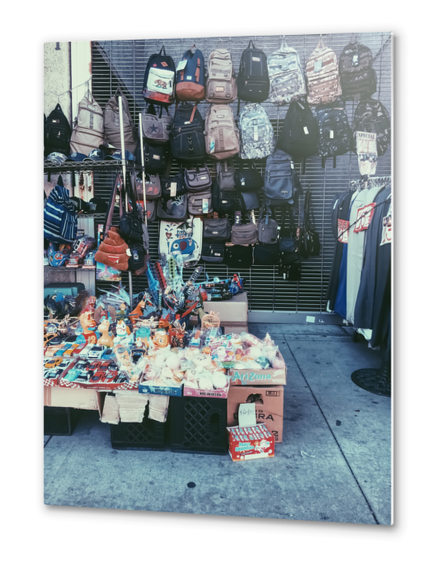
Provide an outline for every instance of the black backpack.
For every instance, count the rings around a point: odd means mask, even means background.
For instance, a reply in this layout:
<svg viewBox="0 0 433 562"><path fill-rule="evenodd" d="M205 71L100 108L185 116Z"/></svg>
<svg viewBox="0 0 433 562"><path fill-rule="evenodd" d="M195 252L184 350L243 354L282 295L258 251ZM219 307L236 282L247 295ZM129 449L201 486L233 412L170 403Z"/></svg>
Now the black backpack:
<svg viewBox="0 0 433 562"><path fill-rule="evenodd" d="M302 191L302 189L297 172L296 172L293 160L286 152L277 149L267 159L265 171L263 192L264 191L266 205L273 207L282 205L288 203L292 204Z"/></svg>
<svg viewBox="0 0 433 562"><path fill-rule="evenodd" d="M362 44L355 40L344 47L340 56L339 65L340 82L342 90L343 97L348 98L353 98L357 97L361 99L369 97L376 92L376 75L375 71L372 67L373 61L372 53L369 47Z"/></svg>
<svg viewBox="0 0 433 562"><path fill-rule="evenodd" d="M319 138L319 128L316 120L307 102L303 101L293 101L290 104L284 120L282 131L277 143L277 147L293 157L300 157L304 159L317 153L318 142Z"/></svg>
<svg viewBox="0 0 433 562"><path fill-rule="evenodd" d="M226 214L231 213L236 210L237 206L237 193L232 190L225 190L220 188L218 183L215 178L212 183L212 205L214 212L218 212L220 216Z"/></svg>
<svg viewBox="0 0 433 562"><path fill-rule="evenodd" d="M173 157L182 163L189 164L199 164L205 161L206 154L204 132L204 122L196 104L186 103L182 103L176 108L172 128L170 134L170 146Z"/></svg>
<svg viewBox="0 0 433 562"><path fill-rule="evenodd" d="M44 121L44 155L47 156L53 152L58 152L66 155L70 155L70 144L69 146L72 131L69 122L62 109L59 103L58 103L55 108Z"/></svg>
<svg viewBox="0 0 433 562"><path fill-rule="evenodd" d="M144 157L144 164L146 173L153 175L155 174L164 175L166 171L169 156L166 145L155 145L144 143L143 149ZM138 144L135 153L135 157L138 164L142 165L141 158L141 149L140 144Z"/></svg>
<svg viewBox="0 0 433 562"><path fill-rule="evenodd" d="M336 168L336 156L344 154L350 150L351 132L346 112L343 106L338 107L338 102L333 104L317 106L314 112L319 128L319 133L318 152L322 159L322 168L324 168L327 157L333 157L333 167Z"/></svg>
<svg viewBox="0 0 433 562"><path fill-rule="evenodd" d="M168 106L175 101L175 93L176 71L175 63L171 57L166 55L164 44L159 53L151 55L147 64L144 76L142 93L145 100L155 104Z"/></svg>
<svg viewBox="0 0 433 562"><path fill-rule="evenodd" d="M370 99L360 102L355 111L352 128L352 143L351 150L356 153L356 131L376 133L377 153L379 157L385 154L389 145L391 138L391 123L389 113L383 104L379 100Z"/></svg>
<svg viewBox="0 0 433 562"><path fill-rule="evenodd" d="M269 91L269 81L267 59L266 55L262 50L255 48L252 40L250 40L248 48L244 50L241 56L238 78L237 77L238 93L238 98L247 101L260 103L267 99Z"/></svg>

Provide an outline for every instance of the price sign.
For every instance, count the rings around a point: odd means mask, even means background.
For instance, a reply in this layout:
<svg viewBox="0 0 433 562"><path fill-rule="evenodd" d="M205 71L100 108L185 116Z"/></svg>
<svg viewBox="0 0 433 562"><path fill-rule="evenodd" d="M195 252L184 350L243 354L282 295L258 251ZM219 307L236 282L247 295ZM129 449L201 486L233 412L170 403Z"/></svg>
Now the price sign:
<svg viewBox="0 0 433 562"><path fill-rule="evenodd" d="M371 133L356 131L356 140L358 159L360 174L369 176L375 174L377 165L377 154L376 133Z"/></svg>
<svg viewBox="0 0 433 562"><path fill-rule="evenodd" d="M359 232L365 230L367 230L371 222L376 204L377 203L372 203L367 205L359 209L358 208L356 226L353 232Z"/></svg>
<svg viewBox="0 0 433 562"><path fill-rule="evenodd" d="M349 221L340 219L338 221L338 241L346 244L348 243L349 233Z"/></svg>
<svg viewBox="0 0 433 562"><path fill-rule="evenodd" d="M383 221L382 234L380 246L381 244L381 246L392 242L392 211L390 207L388 214L384 217Z"/></svg>
<svg viewBox="0 0 433 562"><path fill-rule="evenodd" d="M255 403L247 403L239 405L238 414L238 421L240 427L248 427L256 425L256 416Z"/></svg>

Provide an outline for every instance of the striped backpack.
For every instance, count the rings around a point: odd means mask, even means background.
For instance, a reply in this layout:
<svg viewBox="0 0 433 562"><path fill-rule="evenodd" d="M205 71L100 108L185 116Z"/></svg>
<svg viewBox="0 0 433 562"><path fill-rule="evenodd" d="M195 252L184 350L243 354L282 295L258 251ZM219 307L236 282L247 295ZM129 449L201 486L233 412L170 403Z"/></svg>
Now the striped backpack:
<svg viewBox="0 0 433 562"><path fill-rule="evenodd" d="M57 242L66 243L73 242L77 234L77 223L76 208L70 198L68 189L61 185L56 185L51 191L44 205L44 238Z"/></svg>
<svg viewBox="0 0 433 562"><path fill-rule="evenodd" d="M306 66L306 74L308 95L307 100L309 104L314 105L325 104L334 102L342 93L340 82L339 67L337 57L333 50L325 46L321 36L318 43L308 60Z"/></svg>
<svg viewBox="0 0 433 562"><path fill-rule="evenodd" d="M288 104L293 100L297 99L306 95L306 88L304 76L301 67L299 56L296 50L288 46L283 38L278 50L271 54L268 58L268 71L270 83L269 96L269 100L278 105Z"/></svg>

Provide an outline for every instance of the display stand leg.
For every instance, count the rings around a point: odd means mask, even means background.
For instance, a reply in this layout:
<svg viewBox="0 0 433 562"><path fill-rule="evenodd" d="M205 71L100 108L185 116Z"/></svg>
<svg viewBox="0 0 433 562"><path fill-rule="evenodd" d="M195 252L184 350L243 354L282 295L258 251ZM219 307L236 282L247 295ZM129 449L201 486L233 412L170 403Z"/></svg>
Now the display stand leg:
<svg viewBox="0 0 433 562"><path fill-rule="evenodd" d="M132 279L132 275L131 271L128 271L128 282L130 301L130 308L132 311L133 301L133 292Z"/></svg>
<svg viewBox="0 0 433 562"><path fill-rule="evenodd" d="M351 376L352 381L358 386L369 392L379 395L390 397L391 395L391 356L389 346L379 369L365 368L354 371Z"/></svg>

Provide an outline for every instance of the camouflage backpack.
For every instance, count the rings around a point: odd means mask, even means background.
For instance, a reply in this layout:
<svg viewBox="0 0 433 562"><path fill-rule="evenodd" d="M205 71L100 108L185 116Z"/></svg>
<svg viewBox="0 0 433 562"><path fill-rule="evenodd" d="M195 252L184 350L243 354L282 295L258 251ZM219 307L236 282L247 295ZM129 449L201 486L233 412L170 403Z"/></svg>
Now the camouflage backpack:
<svg viewBox="0 0 433 562"><path fill-rule="evenodd" d="M391 138L391 125L389 113L385 107L380 101L371 98L360 102L355 111L354 116L352 130L352 143L351 150L356 153L356 131L376 133L377 153L379 157L385 154L389 145Z"/></svg>
<svg viewBox="0 0 433 562"><path fill-rule="evenodd" d="M318 124L319 130L318 152L322 159L322 167L325 167L326 158L333 157L333 167L336 168L336 156L347 153L350 149L351 131L345 109L341 106L337 103L325 106L317 106L314 111L314 114Z"/></svg>
<svg viewBox="0 0 433 562"><path fill-rule="evenodd" d="M239 153L239 134L232 111L229 105L216 104L218 105L210 105L207 112L205 120L205 131L204 131L206 147L206 153L212 158L219 160L230 158Z"/></svg>
<svg viewBox="0 0 433 562"><path fill-rule="evenodd" d="M337 56L333 50L324 46L321 36L317 46L311 54L306 65L306 72L308 95L307 102L312 105L317 105L335 102L342 92L341 89Z"/></svg>
<svg viewBox="0 0 433 562"><path fill-rule="evenodd" d="M273 152L274 148L274 133L272 125L267 114L261 105L257 103L251 103L244 106L239 115L239 128L241 140L240 158L245 159L260 159L265 158Z"/></svg>
<svg viewBox="0 0 433 562"><path fill-rule="evenodd" d="M270 83L269 96L269 100L278 105L288 104L293 100L297 99L306 95L306 88L304 76L301 67L299 56L296 50L288 46L283 38L278 50L268 57L268 71Z"/></svg>

